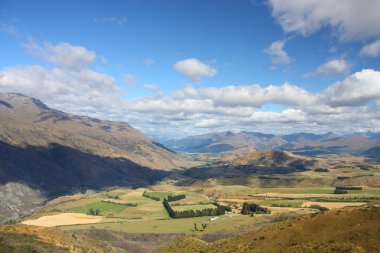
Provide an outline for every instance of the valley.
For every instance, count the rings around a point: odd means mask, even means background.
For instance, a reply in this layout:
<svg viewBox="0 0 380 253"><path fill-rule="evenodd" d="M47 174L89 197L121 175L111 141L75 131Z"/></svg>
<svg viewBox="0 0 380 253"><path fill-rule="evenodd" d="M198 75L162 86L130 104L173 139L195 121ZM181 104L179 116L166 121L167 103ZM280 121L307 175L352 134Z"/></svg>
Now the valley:
<svg viewBox="0 0 380 253"><path fill-rule="evenodd" d="M314 217L329 217L334 213L366 212L370 214L366 222L379 214L380 192L380 164L375 151L368 153L354 150L366 150L379 144L375 137L354 137L354 142L346 141L352 137L338 137L327 134L323 136L305 134L277 137L271 135L246 133L243 137L239 134L225 133L218 134L250 147L246 148L237 147L232 150L210 149L194 152L176 152L153 140L134 129L126 123L106 121L68 114L49 108L40 101L17 94L2 94L0 108L0 183L1 222L8 224L0 226L0 245L12 252L29 252L32 248L44 253L43 248L65 252L119 252L176 252L178 245L182 245L184 252L213 252L224 247L235 247L257 231L264 231L261 247L266 248L266 238L273 236L269 229L282 230L281 226L308 226ZM294 144L313 141L321 149L320 143L345 142L349 148L310 154L275 146L286 139ZM340 239L335 237L333 244L326 246L326 250L343 245L348 249L352 249L346 238ZM298 241L287 248L299 250L315 247L315 242L305 245ZM27 239L25 243L16 244L15 240L22 235ZM359 235L357 245L368 237ZM247 243L247 248L257 247ZM253 140L258 146L249 144ZM366 142L359 138L368 138ZM375 241L375 249L379 244Z"/></svg>

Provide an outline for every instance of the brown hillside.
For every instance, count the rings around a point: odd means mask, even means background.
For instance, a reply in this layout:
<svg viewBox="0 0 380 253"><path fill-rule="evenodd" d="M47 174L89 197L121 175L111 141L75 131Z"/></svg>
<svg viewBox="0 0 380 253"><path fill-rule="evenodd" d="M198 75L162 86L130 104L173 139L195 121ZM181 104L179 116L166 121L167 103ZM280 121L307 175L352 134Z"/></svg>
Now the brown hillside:
<svg viewBox="0 0 380 253"><path fill-rule="evenodd" d="M235 238L221 240L210 244L194 239L178 239L158 249L156 252L179 252L183 253L192 252L234 252L238 253L253 252L380 252L380 209L378 205L376 206L352 207L330 211L308 217L301 218L294 220L290 220L262 228L262 229L250 232Z"/></svg>
<svg viewBox="0 0 380 253"><path fill-rule="evenodd" d="M104 243L81 236L61 232L56 229L50 229L37 227L18 225L2 225L0 228L0 253L29 253L34 252L43 253L52 252L65 253L63 252L72 253L86 253L90 252L95 253L112 252L119 252L114 248Z"/></svg>
<svg viewBox="0 0 380 253"><path fill-rule="evenodd" d="M40 101L20 94L6 93L0 94L0 140L9 144L16 146L47 146L52 143L55 143L89 153L101 156L124 158L140 165L156 169L168 169L186 165L188 163L181 159L175 154L155 143L149 138L125 122L121 122L101 120L84 116L79 116L66 113L52 109L48 107Z"/></svg>

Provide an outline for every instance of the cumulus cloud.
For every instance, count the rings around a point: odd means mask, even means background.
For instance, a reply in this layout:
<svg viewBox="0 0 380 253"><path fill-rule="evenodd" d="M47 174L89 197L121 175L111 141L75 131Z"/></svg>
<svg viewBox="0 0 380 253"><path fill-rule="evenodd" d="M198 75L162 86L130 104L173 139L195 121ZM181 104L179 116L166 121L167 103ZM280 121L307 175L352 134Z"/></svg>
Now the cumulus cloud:
<svg viewBox="0 0 380 253"><path fill-rule="evenodd" d="M48 43L39 44L33 40L29 40L24 46L31 54L35 55L40 58L60 67L70 70L78 70L86 68L95 60L96 56L95 52L89 50L81 46L74 46L69 43L60 43L55 45Z"/></svg>
<svg viewBox="0 0 380 253"><path fill-rule="evenodd" d="M285 1L281 0L268 0L269 5L272 7L272 16L275 17L285 32L295 32L307 36L326 26L332 28L341 40L358 40L377 37L380 35L380 26L376 25L380 23L380 17L379 13L380 5L380 1L376 0L364 0L360 1L354 0L344 0L346 1L336 0L323 1L317 0L289 0Z"/></svg>
<svg viewBox="0 0 380 253"><path fill-rule="evenodd" d="M217 70L209 65L206 64L197 59L193 58L190 58L182 60L174 64L174 69L178 72L182 74L195 81L199 81L201 79L205 77L212 77L216 75L217 74Z"/></svg>
<svg viewBox="0 0 380 253"><path fill-rule="evenodd" d="M290 62L291 60L287 53L283 48L284 48L286 42L282 40L279 40L275 41L267 48L263 51L271 57L272 64L276 65L279 64L286 64Z"/></svg>
<svg viewBox="0 0 380 253"><path fill-rule="evenodd" d="M306 77L310 77L314 76L318 77L325 76L331 76L347 72L350 68L350 65L346 60L342 59L333 59L328 61L317 67L315 71L305 74Z"/></svg>
<svg viewBox="0 0 380 253"><path fill-rule="evenodd" d="M56 45L37 44L35 47L44 49L41 58L52 63L52 67L48 68L37 65L21 66L0 69L0 92L18 92L40 99L53 108L77 114L117 120L125 120L146 133L165 135L177 134L184 135L217 130L237 130L260 131L276 133L298 131L308 131L319 132L335 130L339 132L363 130L380 130L380 71L370 69L357 72L340 81L333 83L326 89L318 93L308 91L301 87L288 83L264 86L258 84L248 85L232 85L221 87L186 87L166 96L160 93L135 99L125 99L114 78L106 74L90 69L96 55L86 60L71 60L72 64L63 64L57 60L61 54L52 49L60 48ZM78 59L69 53L77 54L79 48L80 55L91 51L85 48L69 44L72 49L65 52L69 59ZM270 104L279 105L277 111L263 111L264 106ZM145 88L156 91L160 88L146 83ZM134 75L126 74L127 79Z"/></svg>
<svg viewBox="0 0 380 253"><path fill-rule="evenodd" d="M25 47L33 52L38 54L42 59L52 63L54 66L51 70L38 65L33 65L5 68L0 71L0 92L16 92L37 98L42 100L50 106L54 108L69 112L104 118L104 117L115 118L121 115L120 111L121 103L120 97L122 93L114 78L108 75L94 71L89 68L91 64L95 59L95 53L83 47L78 46L74 46L68 43L60 43L56 45L45 43L41 45L34 42L28 42Z"/></svg>
<svg viewBox="0 0 380 253"><path fill-rule="evenodd" d="M355 73L343 80L335 83L323 92L321 96L326 100L327 104L335 107L342 106L359 106L375 100L380 101L380 72L371 69L367 69Z"/></svg>
<svg viewBox="0 0 380 253"><path fill-rule="evenodd" d="M274 103L290 105L295 105L312 101L313 97L303 89L288 83L278 86L271 85L263 89L260 85L230 86L226 86L221 88L211 87L195 89L191 87L188 87L175 93L174 96L178 98L186 98L184 97L207 99L212 100L215 106L245 106L257 108L267 103Z"/></svg>
<svg viewBox="0 0 380 253"><path fill-rule="evenodd" d="M363 57L376 57L380 55L380 40L378 40L374 42L366 45L360 50L359 55Z"/></svg>

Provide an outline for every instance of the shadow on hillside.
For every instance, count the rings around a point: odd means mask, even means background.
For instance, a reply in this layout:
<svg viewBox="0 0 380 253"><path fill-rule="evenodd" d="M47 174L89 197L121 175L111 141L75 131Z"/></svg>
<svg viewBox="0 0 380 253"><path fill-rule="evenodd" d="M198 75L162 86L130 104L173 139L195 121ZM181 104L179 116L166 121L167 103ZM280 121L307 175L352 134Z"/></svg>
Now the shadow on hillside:
<svg viewBox="0 0 380 253"><path fill-rule="evenodd" d="M14 146L4 142L0 141L0 184L4 184L10 182L20 182L26 184L32 188L39 189L51 194L62 192L70 192L86 188L99 188L115 186L138 187L143 187L152 184L157 181L168 175L169 172L143 167L127 159L121 158L102 157L97 155L86 153L73 148L57 144L52 144L48 147L28 146L24 148Z"/></svg>

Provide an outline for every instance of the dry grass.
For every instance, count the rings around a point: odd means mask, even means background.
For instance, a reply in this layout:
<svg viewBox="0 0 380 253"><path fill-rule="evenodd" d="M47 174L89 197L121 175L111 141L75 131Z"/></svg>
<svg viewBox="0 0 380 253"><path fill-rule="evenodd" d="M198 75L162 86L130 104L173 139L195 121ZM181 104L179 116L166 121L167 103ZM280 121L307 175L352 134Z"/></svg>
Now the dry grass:
<svg viewBox="0 0 380 253"><path fill-rule="evenodd" d="M328 208L329 209L334 209L346 207L361 206L367 204L363 202L304 202L302 206L303 207L309 207L312 205L317 205Z"/></svg>
<svg viewBox="0 0 380 253"><path fill-rule="evenodd" d="M120 252L106 243L105 243L82 236L75 235L67 232L63 233L57 229L22 225L0 225L0 252L9 253L33 253L31 252L46 253L57 252L61 253L65 252L70 253L102 253L106 252L113 253Z"/></svg>
<svg viewBox="0 0 380 253"><path fill-rule="evenodd" d="M380 227L380 208L372 206L366 206L362 207L349 207L341 209L332 210L322 214L316 214L308 217L300 218L279 223L256 230L234 238L221 240L214 243L206 243L198 240L180 239L174 241L158 249L157 252L187 253L194 252L232 252L236 253L255 252L264 252L268 253L275 252L361 252L380 252L380 239L379 235Z"/></svg>
<svg viewBox="0 0 380 253"><path fill-rule="evenodd" d="M46 227L50 227L66 225L81 224L88 224L97 223L103 220L103 216L93 216L84 214L76 213L62 213L58 214L45 216L32 220L27 220L22 222L22 224L29 225Z"/></svg>

